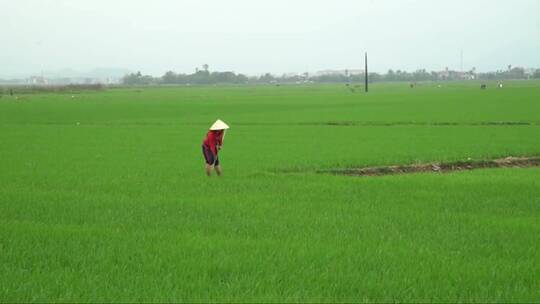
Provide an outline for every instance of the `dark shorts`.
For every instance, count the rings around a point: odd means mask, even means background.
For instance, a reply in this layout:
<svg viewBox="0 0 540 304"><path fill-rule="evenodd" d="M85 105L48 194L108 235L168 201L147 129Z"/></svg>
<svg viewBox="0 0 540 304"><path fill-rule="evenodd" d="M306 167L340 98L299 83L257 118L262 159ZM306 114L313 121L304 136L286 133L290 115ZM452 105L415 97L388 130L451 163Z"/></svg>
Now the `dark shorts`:
<svg viewBox="0 0 540 304"><path fill-rule="evenodd" d="M219 165L219 160L218 156L214 157L214 155L210 148L203 144L202 147L203 154L207 165Z"/></svg>

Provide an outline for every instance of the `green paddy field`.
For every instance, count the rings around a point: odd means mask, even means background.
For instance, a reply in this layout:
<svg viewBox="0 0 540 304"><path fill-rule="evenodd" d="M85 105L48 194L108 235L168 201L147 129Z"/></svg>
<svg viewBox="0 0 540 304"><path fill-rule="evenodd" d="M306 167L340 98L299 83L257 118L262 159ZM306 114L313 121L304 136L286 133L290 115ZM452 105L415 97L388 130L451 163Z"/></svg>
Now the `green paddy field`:
<svg viewBox="0 0 540 304"><path fill-rule="evenodd" d="M116 88L99 91L3 95L0 104L0 302L444 302L540 302L540 167L487 169L446 173L427 173L370 177L342 176L316 173L321 170L473 159L479 160L513 156L540 156L540 81L505 82L505 88L480 90L479 83L424 83L411 90L407 84L373 84L368 94L341 85L275 86L216 86ZM230 125L220 157L225 175L205 177L201 144L207 129L218 117Z"/></svg>

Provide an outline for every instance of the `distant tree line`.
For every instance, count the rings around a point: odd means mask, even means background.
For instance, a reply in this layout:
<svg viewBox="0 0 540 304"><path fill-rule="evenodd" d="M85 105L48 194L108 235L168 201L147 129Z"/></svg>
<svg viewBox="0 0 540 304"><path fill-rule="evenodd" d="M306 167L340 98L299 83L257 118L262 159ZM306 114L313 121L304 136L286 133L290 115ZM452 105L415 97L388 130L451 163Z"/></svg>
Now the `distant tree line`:
<svg viewBox="0 0 540 304"><path fill-rule="evenodd" d="M139 72L129 74L123 77L123 83L127 85L175 84L181 84L185 85L196 84L230 84L261 83L272 83L277 84L284 83L347 83L351 82L358 83L364 81L364 74L351 74L346 70L342 73L334 73L311 75L308 73L276 76L269 73L259 76L247 76L243 74L238 74L229 71L225 72L209 72L208 65L204 64L202 69L197 69L193 74L185 74L169 71L160 77L155 77L148 75L144 75ZM369 82L401 82L441 81L464 80L492 80L515 79L540 79L540 69L526 71L524 68L508 66L507 70L483 73L477 72L475 68L465 72L448 70L448 68L442 71L428 71L421 69L411 72L390 69L385 74L377 73L369 73Z"/></svg>
<svg viewBox="0 0 540 304"><path fill-rule="evenodd" d="M518 67L513 67L509 65L507 70L502 71L502 70L494 72L482 73L478 75L480 79L494 80L513 79L540 79L540 69L536 69L533 73L527 72L524 68Z"/></svg>
<svg viewBox="0 0 540 304"><path fill-rule="evenodd" d="M176 73L172 71L167 71L163 76L155 78L149 75L142 75L141 72L133 73L127 75L122 79L124 84L133 85L162 84L227 84L225 83L237 84L248 83L248 77L242 74L238 74L229 71L223 72L210 72L208 69L208 65L204 64L202 70L196 69L195 73L189 74Z"/></svg>

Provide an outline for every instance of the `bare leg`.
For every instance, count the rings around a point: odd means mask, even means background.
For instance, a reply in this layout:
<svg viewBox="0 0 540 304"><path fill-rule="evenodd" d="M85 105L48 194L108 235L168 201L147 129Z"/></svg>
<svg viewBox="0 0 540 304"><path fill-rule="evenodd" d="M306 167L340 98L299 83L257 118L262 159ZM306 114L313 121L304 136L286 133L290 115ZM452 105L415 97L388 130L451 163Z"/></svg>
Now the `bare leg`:
<svg viewBox="0 0 540 304"><path fill-rule="evenodd" d="M211 176L212 166L213 165L210 165L206 164L206 168L205 169L207 176Z"/></svg>
<svg viewBox="0 0 540 304"><path fill-rule="evenodd" d="M214 167L216 172L218 176L221 176L222 172L221 166L219 165L217 165Z"/></svg>

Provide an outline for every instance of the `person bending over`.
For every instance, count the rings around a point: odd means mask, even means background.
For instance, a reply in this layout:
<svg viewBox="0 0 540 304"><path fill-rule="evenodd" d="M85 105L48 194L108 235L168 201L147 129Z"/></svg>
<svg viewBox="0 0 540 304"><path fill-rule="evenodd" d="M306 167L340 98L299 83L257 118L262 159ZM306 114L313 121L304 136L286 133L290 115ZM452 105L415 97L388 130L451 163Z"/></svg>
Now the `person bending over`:
<svg viewBox="0 0 540 304"><path fill-rule="evenodd" d="M221 149L223 145L223 141L225 130L229 128L225 123L218 119L210 128L203 142L202 146L202 150L206 165L205 171L208 176L211 176L212 168L214 168L218 176L221 176L222 170L219 160L218 154Z"/></svg>

